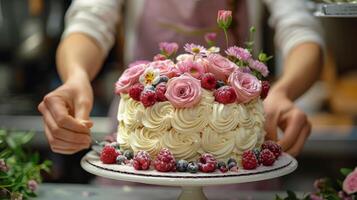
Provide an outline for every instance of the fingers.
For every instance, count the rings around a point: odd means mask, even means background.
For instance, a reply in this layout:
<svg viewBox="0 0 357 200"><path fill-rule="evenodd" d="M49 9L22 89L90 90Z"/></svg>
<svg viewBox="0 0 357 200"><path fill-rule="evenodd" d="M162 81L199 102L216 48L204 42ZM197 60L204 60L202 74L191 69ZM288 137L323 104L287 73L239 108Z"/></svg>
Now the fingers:
<svg viewBox="0 0 357 200"><path fill-rule="evenodd" d="M74 102L74 112L75 118L80 120L89 121L89 117L92 106L92 102L88 100L84 99L78 99L78 100Z"/></svg>
<svg viewBox="0 0 357 200"><path fill-rule="evenodd" d="M54 118L44 102L41 102L39 106L39 110L42 114L45 127L45 133L51 147L54 152L67 154L71 154L83 149L89 147L91 140L89 133L81 133L68 130L60 127L56 122Z"/></svg>
<svg viewBox="0 0 357 200"><path fill-rule="evenodd" d="M310 122L307 122L299 135L299 136L296 141L292 148L288 149L286 152L293 156L297 156L301 151L303 148L304 144L311 132L311 126Z"/></svg>
<svg viewBox="0 0 357 200"><path fill-rule="evenodd" d="M63 98L55 96L45 96L43 103L44 101L46 107L50 112L50 113L58 126L62 128L68 129L68 130L77 132L88 133L90 132L90 129L83 124L81 123L70 115L68 109L69 111L68 105L63 99Z"/></svg>
<svg viewBox="0 0 357 200"><path fill-rule="evenodd" d="M292 110L283 115L281 121L282 125L280 124L278 125L283 126L284 134L282 138L278 142L282 147L284 151L291 148L296 142L297 139L306 125L307 123L307 118L305 114L301 111L300 110L296 108Z"/></svg>

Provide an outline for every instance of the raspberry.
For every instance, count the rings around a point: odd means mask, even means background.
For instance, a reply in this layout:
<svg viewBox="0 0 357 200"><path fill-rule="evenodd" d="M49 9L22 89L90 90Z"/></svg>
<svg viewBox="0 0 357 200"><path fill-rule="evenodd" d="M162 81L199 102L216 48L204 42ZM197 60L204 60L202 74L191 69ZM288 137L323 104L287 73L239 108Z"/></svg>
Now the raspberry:
<svg viewBox="0 0 357 200"><path fill-rule="evenodd" d="M165 95L166 89L166 83L164 82L160 83L156 86L156 93L157 101L162 102L162 101L166 101L167 99Z"/></svg>
<svg viewBox="0 0 357 200"><path fill-rule="evenodd" d="M120 154L115 148L109 145L108 145L104 147L102 151L100 156L100 160L105 164L114 164L116 161L117 156Z"/></svg>
<svg viewBox="0 0 357 200"><path fill-rule="evenodd" d="M262 145L262 149L268 149L273 153L276 158L276 159L281 155L282 151L282 150L281 146L274 142L275 141L267 140L269 141L265 141Z"/></svg>
<svg viewBox="0 0 357 200"><path fill-rule="evenodd" d="M215 100L220 103L225 104L233 103L235 102L237 97L235 92L233 88L230 86L222 86L214 92Z"/></svg>
<svg viewBox="0 0 357 200"><path fill-rule="evenodd" d="M197 173L199 168L198 164L195 162L191 162L193 161L189 162L187 167L187 171L191 173Z"/></svg>
<svg viewBox="0 0 357 200"><path fill-rule="evenodd" d="M259 160L261 164L262 163L265 166L269 166L273 165L275 161L275 157L273 153L268 149L263 149L260 154Z"/></svg>
<svg viewBox="0 0 357 200"><path fill-rule="evenodd" d="M209 154L203 154L199 159L199 164L198 162L199 170L206 173L214 172L216 168L217 162L213 155Z"/></svg>
<svg viewBox="0 0 357 200"><path fill-rule="evenodd" d="M267 81L262 81L262 88L261 93L260 95L262 99L265 99L267 97L270 87L270 83Z"/></svg>
<svg viewBox="0 0 357 200"><path fill-rule="evenodd" d="M163 172L175 171L176 169L176 161L173 155L168 149L164 148L162 149L161 149L154 162L155 169L158 171Z"/></svg>
<svg viewBox="0 0 357 200"><path fill-rule="evenodd" d="M143 90L144 90L144 86L142 84L138 83L134 84L134 85L130 87L129 92L129 96L133 99L137 101L140 101L140 97Z"/></svg>
<svg viewBox="0 0 357 200"><path fill-rule="evenodd" d="M204 88L208 90L210 90L215 89L216 85L217 82L215 77L214 74L210 73L206 73L201 76L201 84L202 88Z"/></svg>
<svg viewBox="0 0 357 200"><path fill-rule="evenodd" d="M137 170L148 170L150 168L151 160L150 155L145 151L140 151L134 156L133 161L133 167Z"/></svg>
<svg viewBox="0 0 357 200"><path fill-rule="evenodd" d="M250 170L254 169L258 167L258 160L255 155L253 151L251 150L246 150L248 151L244 151L242 157L242 165L244 169Z"/></svg>
<svg viewBox="0 0 357 200"><path fill-rule="evenodd" d="M149 90L145 90L141 93L140 100L144 106L145 107L149 107L155 104L156 102L156 97L157 99L155 91Z"/></svg>
<svg viewBox="0 0 357 200"><path fill-rule="evenodd" d="M176 163L176 167L177 171L181 172L185 172L187 171L188 163L186 160L180 160Z"/></svg>

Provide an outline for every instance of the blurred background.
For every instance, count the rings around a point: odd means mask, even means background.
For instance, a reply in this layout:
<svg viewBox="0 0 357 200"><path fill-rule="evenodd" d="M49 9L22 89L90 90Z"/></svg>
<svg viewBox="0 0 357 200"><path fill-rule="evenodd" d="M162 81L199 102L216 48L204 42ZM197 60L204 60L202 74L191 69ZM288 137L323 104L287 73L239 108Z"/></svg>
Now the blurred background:
<svg viewBox="0 0 357 200"><path fill-rule="evenodd" d="M64 26L64 15L71 1L65 0L0 0L0 127L19 130L34 130L37 134L30 147L39 151L43 159L48 158L54 162L53 173L45 178L45 182L66 183L91 183L95 182L92 176L80 168L79 161L85 152L81 152L75 155L60 155L51 152L43 133L42 123L37 107L44 95L60 85L61 81L56 73L55 54ZM325 65L320 80L302 97L296 102L308 114L313 125L312 134L308 141L302 154L298 157L299 167L297 171L289 175L273 181L272 184L263 184L262 189L311 191L314 178L327 176L338 177L338 169L342 167L352 167L357 166L357 55L357 16L332 17L318 15L319 7L313 2L307 2L311 12L317 16L325 31L326 47ZM116 46L111 51L99 75L93 82L95 101L92 114L94 122L93 136L99 140L112 132L110 119L108 117L108 110L113 98L113 86L121 71L121 43L117 42ZM280 70L279 53L275 51L272 39L273 32L266 23L269 14L265 7L263 33L263 50L276 56L269 64L269 68L273 72L270 79L274 80Z"/></svg>

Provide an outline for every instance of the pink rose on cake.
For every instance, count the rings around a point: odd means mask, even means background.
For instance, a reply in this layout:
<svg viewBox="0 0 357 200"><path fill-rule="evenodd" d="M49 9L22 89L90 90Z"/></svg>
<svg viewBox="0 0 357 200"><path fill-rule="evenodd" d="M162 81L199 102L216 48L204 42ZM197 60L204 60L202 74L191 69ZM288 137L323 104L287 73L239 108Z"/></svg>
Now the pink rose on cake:
<svg viewBox="0 0 357 200"><path fill-rule="evenodd" d="M185 61L182 61L178 63L177 62L177 67L180 71L182 73L187 73L191 75L193 77L197 79L200 79L201 75L203 75L205 73L205 69L204 69L203 65L202 65L198 62L193 61L189 60Z"/></svg>
<svg viewBox="0 0 357 200"><path fill-rule="evenodd" d="M238 69L237 69L230 75L228 79L228 83L233 87L236 93L237 97L237 101L240 103L246 103L256 98L260 95L261 91L261 82L254 76L248 73L245 73Z"/></svg>
<svg viewBox="0 0 357 200"><path fill-rule="evenodd" d="M146 66L146 64L137 64L125 70L122 75L116 83L115 86L115 93L118 94L123 93L127 93L129 88L133 85L139 81L139 78L145 70Z"/></svg>
<svg viewBox="0 0 357 200"><path fill-rule="evenodd" d="M201 92L202 94L200 81L188 74L184 74L180 76L170 79L167 84L167 89L165 95L166 97L174 107L179 108L187 108L195 106L201 99Z"/></svg>
<svg viewBox="0 0 357 200"><path fill-rule="evenodd" d="M222 80L226 80L229 75L236 69L237 69L237 66L232 62L226 58L218 54L210 54L207 59L208 59L209 63L206 67L207 67L206 71L213 73L217 79Z"/></svg>
<svg viewBox="0 0 357 200"><path fill-rule="evenodd" d="M178 71L175 67L175 65L172 60L171 60L165 59L167 60L160 60L152 62L147 66L152 68L157 69L160 71L160 75L167 76L169 78L171 78L177 76Z"/></svg>

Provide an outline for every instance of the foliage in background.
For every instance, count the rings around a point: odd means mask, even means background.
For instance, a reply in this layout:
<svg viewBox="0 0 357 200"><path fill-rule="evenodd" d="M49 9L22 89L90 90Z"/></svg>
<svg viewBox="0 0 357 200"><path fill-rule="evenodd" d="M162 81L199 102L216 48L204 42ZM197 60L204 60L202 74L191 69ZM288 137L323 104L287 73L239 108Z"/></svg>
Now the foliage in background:
<svg viewBox="0 0 357 200"><path fill-rule="evenodd" d="M10 199L17 200L26 199L30 197L36 197L35 192L39 183L42 181L41 175L41 171L50 172L51 161L47 160L41 163L40 162L39 153L30 153L24 149L24 145L28 143L33 137L34 133L17 132L0 129L0 199Z"/></svg>
<svg viewBox="0 0 357 200"><path fill-rule="evenodd" d="M277 195L275 200L357 200L357 190L356 186L357 176L357 167L354 172L352 169L342 168L340 171L343 176L343 180L334 180L330 178L325 178L317 179L314 183L314 187L316 191L312 193L304 195L299 198L295 193L291 191L287 191L287 197L281 197ZM347 183L355 188L346 188ZM350 182L353 181L353 183Z"/></svg>

